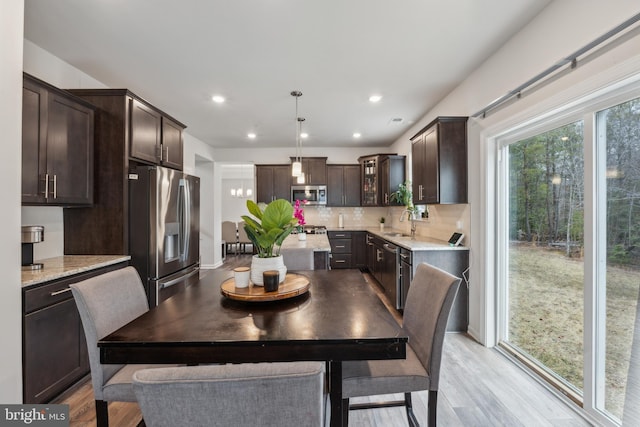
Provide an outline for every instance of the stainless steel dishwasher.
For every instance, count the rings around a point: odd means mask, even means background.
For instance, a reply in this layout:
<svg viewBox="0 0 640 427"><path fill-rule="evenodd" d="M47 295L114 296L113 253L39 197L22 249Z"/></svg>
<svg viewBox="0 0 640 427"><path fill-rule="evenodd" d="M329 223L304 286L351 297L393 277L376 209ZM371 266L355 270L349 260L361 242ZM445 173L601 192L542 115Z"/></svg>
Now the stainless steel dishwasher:
<svg viewBox="0 0 640 427"><path fill-rule="evenodd" d="M413 276L412 261L412 251L404 248L400 248L399 253L399 283L400 305L399 309L404 309L410 284L412 280Z"/></svg>
<svg viewBox="0 0 640 427"><path fill-rule="evenodd" d="M385 241L382 245L384 251L382 256L380 274L380 281L383 287L386 296L396 309L402 309L401 305L402 295L398 288L400 284L399 279L399 248L393 244Z"/></svg>

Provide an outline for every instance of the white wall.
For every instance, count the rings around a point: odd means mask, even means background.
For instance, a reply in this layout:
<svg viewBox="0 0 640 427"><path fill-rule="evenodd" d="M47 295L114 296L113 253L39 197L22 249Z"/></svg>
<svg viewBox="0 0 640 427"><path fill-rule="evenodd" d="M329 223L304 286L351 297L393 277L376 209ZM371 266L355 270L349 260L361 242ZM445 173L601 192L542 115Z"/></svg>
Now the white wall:
<svg viewBox="0 0 640 427"><path fill-rule="evenodd" d="M523 98L485 119L471 120L469 124L469 204L471 244L470 295L470 333L482 342L491 345L494 339L494 326L491 322L493 306L495 302L492 249L494 237L492 204L495 190L490 179L494 169L493 152L486 144L491 135L532 115L569 101L630 73L639 73L640 69L637 65L640 48L639 36L599 58L579 63L577 69L534 93L525 94ZM498 98L639 12L640 6L636 1L624 0L601 1L597 0L564 0L552 2L530 24L525 27L393 144L393 151L401 152L407 145L410 138L438 115L471 115ZM610 73L608 78L597 77L603 73Z"/></svg>
<svg viewBox="0 0 640 427"><path fill-rule="evenodd" d="M22 49L24 7L23 0L3 0L0 4L0 80L0 128L3 136L2 149L3 164L0 170L0 198L3 202L3 207L0 211L0 222L3 228L3 238L0 242L0 271L2 271L2 282L0 286L0 335L2 339L2 363L0 363L0 402L7 404L22 402L21 367L21 306L20 257L21 149L22 95Z"/></svg>

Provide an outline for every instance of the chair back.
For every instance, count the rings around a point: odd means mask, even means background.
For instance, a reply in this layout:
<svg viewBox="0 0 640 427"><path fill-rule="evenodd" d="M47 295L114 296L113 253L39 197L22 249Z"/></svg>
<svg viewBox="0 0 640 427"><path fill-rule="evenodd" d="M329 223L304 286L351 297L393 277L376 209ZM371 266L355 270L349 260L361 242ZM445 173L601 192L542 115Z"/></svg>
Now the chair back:
<svg viewBox="0 0 640 427"><path fill-rule="evenodd" d="M70 285L82 322L87 344L93 387L96 400L103 400L103 386L123 365L101 365L97 341L149 310L148 302L142 282L136 270L132 267L125 268L113 271Z"/></svg>
<svg viewBox="0 0 640 427"><path fill-rule="evenodd" d="M251 243L251 242L246 232L245 227L245 222L241 220L238 224L238 239L239 243L244 244Z"/></svg>
<svg viewBox="0 0 640 427"><path fill-rule="evenodd" d="M138 370L133 376L134 391L146 425L150 427L177 426L232 426L237 427L262 425L267 426L322 426L324 416L324 362L296 362L292 363L272 363L209 365Z"/></svg>
<svg viewBox="0 0 640 427"><path fill-rule="evenodd" d="M222 221L222 231L221 229L222 236L222 240L226 241L226 243L232 244L238 242L237 231L237 223L230 221Z"/></svg>
<svg viewBox="0 0 640 427"><path fill-rule="evenodd" d="M314 270L314 252L313 248L292 248L290 249L281 249L280 253L283 257L283 261L288 270Z"/></svg>
<svg viewBox="0 0 640 427"><path fill-rule="evenodd" d="M417 355L429 375L430 380L429 385L429 390L438 390L439 376L443 346L447 322L461 279L456 277L445 271L425 263L421 263L417 268L415 276L410 285L403 315L403 328L409 337L409 344Z"/></svg>

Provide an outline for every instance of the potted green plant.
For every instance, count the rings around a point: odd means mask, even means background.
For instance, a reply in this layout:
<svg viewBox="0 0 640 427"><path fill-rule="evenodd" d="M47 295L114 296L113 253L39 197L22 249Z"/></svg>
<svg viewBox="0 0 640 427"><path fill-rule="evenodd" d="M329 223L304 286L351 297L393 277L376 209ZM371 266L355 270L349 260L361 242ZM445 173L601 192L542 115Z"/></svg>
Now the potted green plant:
<svg viewBox="0 0 640 427"><path fill-rule="evenodd" d="M279 282L284 282L287 270L280 254L280 247L285 239L292 231L299 220L293 217L293 207L289 201L282 199L278 199L271 202L263 209L252 200L247 200L247 209L252 216L246 215L241 216L245 223L244 228L248 237L256 248L257 254L253 256L251 268L251 281L257 285L263 285L262 273L267 270L279 270Z"/></svg>
<svg viewBox="0 0 640 427"><path fill-rule="evenodd" d="M380 226L380 230L383 230L384 228L385 221L385 217L380 217L379 220Z"/></svg>
<svg viewBox="0 0 640 427"><path fill-rule="evenodd" d="M412 199L411 182L406 180L404 183L399 184L397 191L391 193L390 198L391 201L404 205L409 212L414 212L414 207Z"/></svg>

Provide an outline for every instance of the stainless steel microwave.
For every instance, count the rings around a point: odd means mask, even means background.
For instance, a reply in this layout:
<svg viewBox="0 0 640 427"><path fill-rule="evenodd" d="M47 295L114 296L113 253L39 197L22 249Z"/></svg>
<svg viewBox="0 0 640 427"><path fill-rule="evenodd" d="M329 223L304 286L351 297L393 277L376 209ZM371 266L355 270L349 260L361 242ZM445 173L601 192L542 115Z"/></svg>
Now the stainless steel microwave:
<svg viewBox="0 0 640 427"><path fill-rule="evenodd" d="M291 186L291 200L293 204L297 200L301 201L306 200L308 205L327 205L327 187L324 185L299 185L297 186Z"/></svg>

